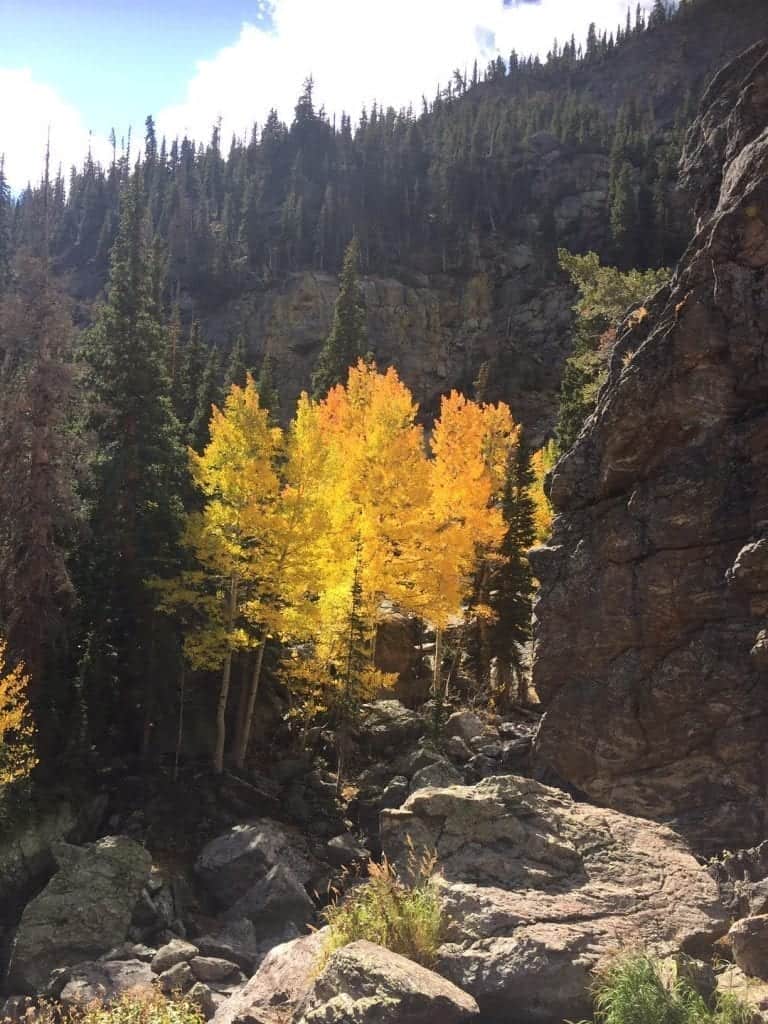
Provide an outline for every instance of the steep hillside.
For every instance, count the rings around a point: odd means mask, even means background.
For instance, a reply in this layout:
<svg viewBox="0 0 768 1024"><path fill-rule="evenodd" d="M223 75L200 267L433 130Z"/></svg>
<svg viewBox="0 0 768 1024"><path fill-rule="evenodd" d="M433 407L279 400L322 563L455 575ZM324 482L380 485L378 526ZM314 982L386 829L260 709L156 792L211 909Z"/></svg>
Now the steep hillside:
<svg viewBox="0 0 768 1024"><path fill-rule="evenodd" d="M701 111L688 136L682 164L682 183L694 196L698 230L670 286L653 297L643 322L626 322L612 357L610 378L578 442L555 468L550 492L558 514L551 542L533 556L542 585L536 611L535 687L548 709L537 740L537 758L593 799L631 813L669 821L709 851L762 840L766 826L766 721L768 714L765 638L768 498L766 464L768 385L765 356L768 247L768 45L763 41L719 74L702 101Z"/></svg>
<svg viewBox="0 0 768 1024"><path fill-rule="evenodd" d="M537 438L552 428L563 361L568 354L572 293L556 267L555 249L592 250L625 267L674 264L690 234L689 207L675 191L675 169L683 130L704 83L722 63L768 32L768 8L759 0L693 0L671 20L655 26L633 25L618 38L596 38L583 55L570 43L553 51L546 65L512 58L491 64L484 76L458 77L418 114L376 108L364 114L356 131L346 117L337 128L315 106L311 85L299 99L290 128L273 117L246 142L234 142L226 156L217 129L208 145L157 139L150 122L142 148L149 214L166 264L165 303L179 301L185 325L199 317L207 339L226 354L239 335L245 339L248 361L257 369L265 353L273 355L285 411L307 381L331 315L341 254L353 231L360 239L369 308L369 345L382 363L394 359L430 413L445 387L470 387L484 361L491 363L492 400L504 398ZM104 170L89 161L72 178L67 199L61 179L52 194L54 252L86 319L105 282L108 252L116 230L118 197L130 163L126 153ZM15 234L19 243L39 235L40 193L28 192L16 216Z"/></svg>

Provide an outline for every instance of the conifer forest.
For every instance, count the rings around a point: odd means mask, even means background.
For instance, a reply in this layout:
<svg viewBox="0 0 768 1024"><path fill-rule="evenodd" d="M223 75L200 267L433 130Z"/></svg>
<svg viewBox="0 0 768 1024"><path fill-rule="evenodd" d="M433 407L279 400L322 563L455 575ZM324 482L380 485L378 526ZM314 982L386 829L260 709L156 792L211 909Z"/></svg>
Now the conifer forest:
<svg viewBox="0 0 768 1024"><path fill-rule="evenodd" d="M754 1024L768 1005L767 827L768 461L768 5L762 0L654 0L629 7L589 1L582 30L538 53L527 44L445 71L437 89L396 108L383 97L356 110L328 110L309 67L294 104L228 136L225 110L204 138L162 134L154 112L63 166L49 140L34 181L15 178L0 135L0 1020L38 1024L500 1024ZM510 18L552 6L560 0L499 3Z"/></svg>

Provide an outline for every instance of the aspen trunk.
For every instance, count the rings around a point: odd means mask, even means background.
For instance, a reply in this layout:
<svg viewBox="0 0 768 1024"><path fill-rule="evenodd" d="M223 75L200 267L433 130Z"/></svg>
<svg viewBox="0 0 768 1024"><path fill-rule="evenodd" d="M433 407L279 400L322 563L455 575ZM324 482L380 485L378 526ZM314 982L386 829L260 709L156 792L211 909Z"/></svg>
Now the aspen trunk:
<svg viewBox="0 0 768 1024"><path fill-rule="evenodd" d="M247 650L242 652L241 678L238 692L239 696L236 717L236 735L233 744L233 750L238 751L245 726L246 711L250 681L250 662L249 653ZM235 672L235 663L233 660L233 676Z"/></svg>
<svg viewBox="0 0 768 1024"><path fill-rule="evenodd" d="M435 632L435 641L432 695L434 700L437 700L440 694L440 687L442 663L442 629L436 627Z"/></svg>
<svg viewBox="0 0 768 1024"><path fill-rule="evenodd" d="M223 667L221 683L217 706L217 732L214 759L214 772L218 775L223 774L226 733L226 715L231 676L232 659L233 653L231 647L227 651ZM228 628L230 632L234 623L237 599L237 578L233 576L230 583L230 591L227 616Z"/></svg>
<svg viewBox="0 0 768 1024"><path fill-rule="evenodd" d="M266 632L264 630L257 652L250 684L247 703L237 746L235 759L237 768L243 769L250 739L256 700L258 693L265 649L267 641Z"/></svg>

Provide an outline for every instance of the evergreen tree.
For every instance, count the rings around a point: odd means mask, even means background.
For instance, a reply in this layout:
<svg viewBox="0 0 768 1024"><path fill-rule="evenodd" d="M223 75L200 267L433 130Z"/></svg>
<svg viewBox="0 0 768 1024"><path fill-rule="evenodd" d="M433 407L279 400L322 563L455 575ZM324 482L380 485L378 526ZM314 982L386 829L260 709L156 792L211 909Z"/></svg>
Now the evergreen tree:
<svg viewBox="0 0 768 1024"><path fill-rule="evenodd" d="M618 172L612 198L610 214L611 232L616 245L619 266L628 268L636 265L636 254L638 238L638 222L637 199L633 183L632 169L629 163L625 161Z"/></svg>
<svg viewBox="0 0 768 1024"><path fill-rule="evenodd" d="M232 345L229 358L224 376L224 387L226 391L233 383L244 388L246 381L246 377L248 370L246 363L246 343L243 335L240 332L236 337Z"/></svg>
<svg viewBox="0 0 768 1024"><path fill-rule="evenodd" d="M194 417L197 406L197 394L206 363L206 357L201 337L200 321L194 320L191 325L188 338L178 359L178 367L174 388L174 411L183 431L187 432Z"/></svg>
<svg viewBox="0 0 768 1024"><path fill-rule="evenodd" d="M497 562L491 575L490 596L489 604L496 617L489 630L488 647L490 657L497 659L498 675L498 688L497 701L504 701L509 697L510 669L517 681L517 696L521 703L526 703L527 691L523 671L522 646L530 641L532 633L532 603L534 588L527 553L535 542L534 505L529 490L534 480L530 462L530 452L521 440L510 460L502 498L502 509L506 530L500 550L501 560Z"/></svg>
<svg viewBox="0 0 768 1024"><path fill-rule="evenodd" d="M188 430L189 443L196 452L202 452L209 440L209 424L212 413L212 405L221 405L222 395L222 390L220 378L220 359L217 347L213 344L209 351L207 360L197 388L194 411Z"/></svg>
<svg viewBox="0 0 768 1024"><path fill-rule="evenodd" d="M595 23L593 21L589 26L587 38L586 55L586 60L592 60L598 55L598 40Z"/></svg>
<svg viewBox="0 0 768 1024"><path fill-rule="evenodd" d="M0 155L0 297L1 299L10 281L11 273L11 228L12 212L10 190L5 176L4 165L4 158Z"/></svg>
<svg viewBox="0 0 768 1024"><path fill-rule="evenodd" d="M346 380L348 371L365 352L367 339L366 310L358 279L359 243L354 237L346 250L341 277L339 294L335 306L332 327L319 356L312 382L313 391L316 397L322 397L335 385Z"/></svg>
<svg viewBox="0 0 768 1024"><path fill-rule="evenodd" d="M657 27L665 23L667 19L667 12L664 0L655 0L648 20L648 27L652 29Z"/></svg>
<svg viewBox="0 0 768 1024"><path fill-rule="evenodd" d="M123 747L146 747L155 701L154 687L162 669L158 662L163 640L157 633L154 596L147 586L149 578L167 576L177 569L179 557L180 501L184 462L178 422L172 410L167 372L167 341L152 294L151 263L147 244L142 182L138 169L124 191L119 230L111 256L108 296L87 336L84 349L89 426L97 445L87 497L91 538L84 548L80 570L90 678L85 679L92 735L101 746L112 739Z"/></svg>
<svg viewBox="0 0 768 1024"><path fill-rule="evenodd" d="M279 418L280 404L279 394L274 379L274 361L268 352L263 359L256 384L261 404L265 408L269 410L272 421L277 422Z"/></svg>

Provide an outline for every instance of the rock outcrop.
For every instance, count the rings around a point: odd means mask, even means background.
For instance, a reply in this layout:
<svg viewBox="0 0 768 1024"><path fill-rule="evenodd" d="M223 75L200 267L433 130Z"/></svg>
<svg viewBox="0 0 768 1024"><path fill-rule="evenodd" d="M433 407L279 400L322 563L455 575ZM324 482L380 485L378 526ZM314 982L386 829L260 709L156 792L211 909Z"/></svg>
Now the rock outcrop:
<svg viewBox="0 0 768 1024"><path fill-rule="evenodd" d="M410 841L418 851L435 851L443 876L442 890L446 909L452 921L450 940L441 950L438 971L477 1000L485 1022L547 1024L589 1016L591 971L623 945L641 945L658 954L705 952L729 927L715 879L700 866L681 838L664 826L578 802L560 791L520 777L508 776L486 779L475 786L418 790L401 808L382 812L382 844L388 857L407 870Z"/></svg>
<svg viewBox="0 0 768 1024"><path fill-rule="evenodd" d="M41 893L26 906L20 921L12 950L8 974L8 986L13 991L33 994L42 991L53 970L96 958L125 940L134 907L150 872L151 860L149 853L135 841L123 836L104 838L89 846L77 847L62 842L54 844L53 851L59 869Z"/></svg>
<svg viewBox="0 0 768 1024"><path fill-rule="evenodd" d="M205 845L195 864L195 872L222 908L229 909L242 899L278 865L289 868L294 876L302 883L308 882L316 867L308 850L306 840L299 831L264 817L246 824L238 825ZM249 916L241 913L234 916Z"/></svg>
<svg viewBox="0 0 768 1024"><path fill-rule="evenodd" d="M553 470L551 495L557 514L550 544L532 554L532 565L541 582L536 612L533 682L547 710L536 743L536 761L599 803L672 824L707 853L763 840L767 827L768 682L764 628L768 609L768 45L761 42L714 78L688 137L681 167L683 185L696 193L697 232L672 282L624 324L612 356L610 377L578 441Z"/></svg>
<svg viewBox="0 0 768 1024"><path fill-rule="evenodd" d="M275 947L268 953L257 972L245 985L218 1008L214 1020L215 1024L289 1024L294 1013L310 993L326 933L322 930Z"/></svg>
<svg viewBox="0 0 768 1024"><path fill-rule="evenodd" d="M334 952L313 984L312 990L297 1015L297 1024L438 1024L462 1024L478 1019L478 1006L474 999L447 980L398 954L367 941L356 941Z"/></svg>

